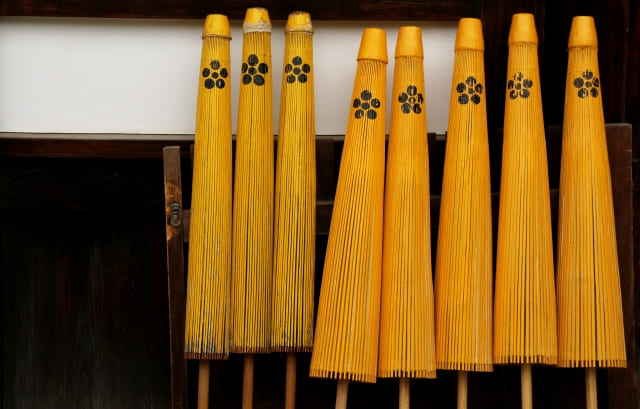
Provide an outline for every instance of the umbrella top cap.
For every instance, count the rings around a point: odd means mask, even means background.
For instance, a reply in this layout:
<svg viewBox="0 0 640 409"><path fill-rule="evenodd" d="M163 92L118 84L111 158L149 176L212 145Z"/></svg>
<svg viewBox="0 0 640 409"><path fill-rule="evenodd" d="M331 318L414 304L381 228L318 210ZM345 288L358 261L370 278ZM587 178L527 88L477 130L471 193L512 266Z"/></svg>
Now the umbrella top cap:
<svg viewBox="0 0 640 409"><path fill-rule="evenodd" d="M538 44L538 38L533 14L524 13L513 14L508 41L509 45L520 43L527 43Z"/></svg>
<svg viewBox="0 0 640 409"><path fill-rule="evenodd" d="M214 36L227 38L231 39L230 25L227 16L220 14L209 14L206 18L203 28L202 37L209 37Z"/></svg>
<svg viewBox="0 0 640 409"><path fill-rule="evenodd" d="M475 50L484 51L484 44L481 20L474 18L462 18L459 22L456 36L455 47L455 51L464 50Z"/></svg>
<svg viewBox="0 0 640 409"><path fill-rule="evenodd" d="M423 58L423 50L421 29L416 26L403 26L399 28L395 53L395 57L416 57Z"/></svg>
<svg viewBox="0 0 640 409"><path fill-rule="evenodd" d="M590 16L577 16L573 18L569 37L568 48L589 47L597 47L598 43L594 18Z"/></svg>
<svg viewBox="0 0 640 409"><path fill-rule="evenodd" d="M248 8L246 12L245 18L243 24L243 29L244 33L259 32L271 32L271 21L267 10L258 6L253 8Z"/></svg>
<svg viewBox="0 0 640 409"><path fill-rule="evenodd" d="M313 28L309 12L296 11L289 14L287 22L285 28L285 32L302 32L313 33Z"/></svg>
<svg viewBox="0 0 640 409"><path fill-rule="evenodd" d="M377 60L386 63L388 62L387 51L386 32L384 30L377 28L366 28L363 33L357 58L357 60L369 59L370 60Z"/></svg>

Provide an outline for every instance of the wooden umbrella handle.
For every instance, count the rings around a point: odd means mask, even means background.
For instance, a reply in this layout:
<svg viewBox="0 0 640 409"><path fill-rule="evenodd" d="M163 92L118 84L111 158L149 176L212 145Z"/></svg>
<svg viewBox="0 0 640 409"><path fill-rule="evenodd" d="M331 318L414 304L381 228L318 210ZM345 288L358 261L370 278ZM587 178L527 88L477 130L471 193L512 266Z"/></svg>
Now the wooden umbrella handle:
<svg viewBox="0 0 640 409"><path fill-rule="evenodd" d="M399 379L399 409L410 409L410 379L404 377Z"/></svg>
<svg viewBox="0 0 640 409"><path fill-rule="evenodd" d="M335 409L346 409L347 407L348 384L348 380L344 380L340 379L342 380L338 380L337 387L336 398L336 402Z"/></svg>
<svg viewBox="0 0 640 409"><path fill-rule="evenodd" d="M242 409L252 409L253 405L253 390L254 368L254 354L246 354L244 358L243 388L242 405Z"/></svg>
<svg viewBox="0 0 640 409"><path fill-rule="evenodd" d="M208 409L209 396L210 362L207 360L200 360L199 365L198 392L198 396L197 409Z"/></svg>
<svg viewBox="0 0 640 409"><path fill-rule="evenodd" d="M586 409L597 409L597 391L596 368L586 368L585 374L586 390Z"/></svg>
<svg viewBox="0 0 640 409"><path fill-rule="evenodd" d="M285 398L285 409L295 409L296 385L296 360L297 354L293 352L288 352L286 360L286 375Z"/></svg>
<svg viewBox="0 0 640 409"><path fill-rule="evenodd" d="M468 371L459 371L457 376L458 382L457 409L467 409L468 393Z"/></svg>
<svg viewBox="0 0 640 409"><path fill-rule="evenodd" d="M521 391L522 409L533 409L532 396L532 387L531 364L525 364L521 366Z"/></svg>

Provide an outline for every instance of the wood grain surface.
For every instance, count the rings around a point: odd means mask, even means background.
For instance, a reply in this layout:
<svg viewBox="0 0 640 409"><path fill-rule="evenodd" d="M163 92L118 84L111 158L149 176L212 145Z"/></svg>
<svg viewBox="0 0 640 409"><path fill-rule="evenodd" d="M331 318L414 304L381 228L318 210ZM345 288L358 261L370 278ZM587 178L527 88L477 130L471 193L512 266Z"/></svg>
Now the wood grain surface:
<svg viewBox="0 0 640 409"><path fill-rule="evenodd" d="M165 222L168 281L169 329L170 354L171 392L172 409L188 409L187 372L186 361L184 357L185 305L185 283L184 230L181 169L180 146L168 146L163 149L164 186L165 198Z"/></svg>
<svg viewBox="0 0 640 409"><path fill-rule="evenodd" d="M211 2L200 0L186 0L178 2L167 0L159 0L152 2L137 0L132 1L118 0L98 0L90 2L79 0L41 0L36 2L30 1L6 0L0 4L0 15L25 16L90 17L145 18L190 18L203 19L208 13L218 13L225 14L231 19L243 19L246 8L260 6L268 9L272 20L286 20L289 13L303 7L305 11L309 12L314 20L455 20L461 17L474 16L478 8L476 0L430 0L426 1L408 0L395 1L389 0L372 0L365 2L349 2L334 0L318 2L307 2L303 5L286 0L276 0L255 2L230 0Z"/></svg>
<svg viewBox="0 0 640 409"><path fill-rule="evenodd" d="M19 149L29 155L7 156L0 137L0 209L8 216L0 225L2 284L2 404L8 408L67 408L146 407L169 408L171 404L169 322L165 204L162 153L147 157L122 159L106 157L79 158L59 157L38 157L26 144ZM627 369L597 370L599 408L635 408L637 403L637 331L637 284L633 275L634 263L632 195L631 174L631 126L614 124L607 126L614 195L629 365ZM343 142L341 136L317 138L318 179L326 186L318 190L318 234L316 242L316 271L321 272ZM584 370L533 367L534 408L584 407ZM469 373L469 408L514 408L520 404L519 368L498 366L492 374ZM257 357L254 396L255 407L281 407L284 401L285 354L273 354ZM243 358L234 354L229 361L211 363L211 394L219 407L240 408ZM412 380L411 399L413 406L454 408L456 404L456 373L440 371L436 380ZM308 378L310 354L298 354L297 405L301 408L329 408L334 406L335 385L333 381ZM349 389L349 408L393 407L397 406L398 380L380 380L374 385L351 383ZM553 126L547 130L552 213L554 224L557 217L558 167L561 129ZM441 135L430 137L431 180L441 179L445 137ZM188 210L190 194L190 156L181 151L180 168L184 207ZM436 227L439 205L439 184L432 183L432 224ZM197 392L192 381L185 386L193 408ZM193 381L197 378L197 367L190 364L188 374ZM498 194L493 193L494 218L497 222ZM316 303L319 295L321 273L316 274ZM499 170L499 156L491 158ZM63 152L64 140L55 149Z"/></svg>

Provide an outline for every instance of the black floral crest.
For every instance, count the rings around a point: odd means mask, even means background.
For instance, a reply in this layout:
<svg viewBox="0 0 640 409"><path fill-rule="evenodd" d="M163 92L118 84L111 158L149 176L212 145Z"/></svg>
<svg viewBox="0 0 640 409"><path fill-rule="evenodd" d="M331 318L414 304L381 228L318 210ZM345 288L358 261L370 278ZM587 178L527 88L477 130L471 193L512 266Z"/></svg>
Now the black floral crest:
<svg viewBox="0 0 640 409"><path fill-rule="evenodd" d="M531 94L530 90L533 85L533 81L529 78L525 78L523 72L518 72L513 75L513 79L509 80L507 86L509 92L509 96L511 99L515 99L519 97L527 99Z"/></svg>
<svg viewBox="0 0 640 409"><path fill-rule="evenodd" d="M287 83L291 84L296 82L297 79L301 83L306 83L308 79L308 74L310 73L311 69L310 65L306 63L303 63L301 56L295 56L290 63L286 64L284 68L285 73L288 74L286 78Z"/></svg>
<svg viewBox="0 0 640 409"><path fill-rule="evenodd" d="M477 82L476 78L473 76L469 76L465 81L457 84L456 90L459 94L458 98L458 102L463 105L471 102L477 105L482 101L480 96L483 92L483 85Z"/></svg>
<svg viewBox="0 0 640 409"><path fill-rule="evenodd" d="M202 71L202 77L205 78L204 83L205 88L209 89L216 88L220 89L224 88L226 84L226 80L228 76L228 69L225 67L221 67L219 60L212 60L209 66L205 66Z"/></svg>
<svg viewBox="0 0 640 409"><path fill-rule="evenodd" d="M359 98L355 98L353 102L353 107L356 108L354 115L357 120L366 116L369 119L373 120L377 118L377 110L381 105L380 99L374 98L369 90L363 90L361 93Z"/></svg>
<svg viewBox="0 0 640 409"><path fill-rule="evenodd" d="M256 85L260 86L264 85L265 81L265 77L269 69L267 64L259 62L259 58L254 54L248 55L247 61L242 64L242 75L243 73L242 81L245 86L253 82Z"/></svg>
<svg viewBox="0 0 640 409"><path fill-rule="evenodd" d="M583 75L574 79L573 84L578 90L578 96L581 98L586 98L590 96L596 98L599 94L599 84L600 86L599 78L594 76L593 71L587 70L581 74Z"/></svg>
<svg viewBox="0 0 640 409"><path fill-rule="evenodd" d="M419 115L422 111L422 107L424 100L422 93L418 93L418 88L414 85L408 85L406 91L407 92L403 92L397 97L401 107L401 111L405 114L408 114L412 112Z"/></svg>

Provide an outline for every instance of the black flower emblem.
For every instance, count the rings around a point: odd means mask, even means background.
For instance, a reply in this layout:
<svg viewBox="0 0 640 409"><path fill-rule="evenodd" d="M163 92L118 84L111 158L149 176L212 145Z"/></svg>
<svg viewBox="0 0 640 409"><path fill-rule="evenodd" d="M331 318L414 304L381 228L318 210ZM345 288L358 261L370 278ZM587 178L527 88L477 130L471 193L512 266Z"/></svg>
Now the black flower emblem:
<svg viewBox="0 0 640 409"><path fill-rule="evenodd" d="M363 90L360 95L360 98L356 98L353 102L353 106L356 110L354 115L357 120L365 116L372 120L377 118L377 110L381 105L380 99L374 98L369 90Z"/></svg>
<svg viewBox="0 0 640 409"><path fill-rule="evenodd" d="M467 104L471 101L473 103L477 105L482 101L480 96L483 92L483 85L477 82L476 77L470 76L463 82L458 83L456 87L456 91L460 94L458 97L458 102L461 104Z"/></svg>
<svg viewBox="0 0 640 409"><path fill-rule="evenodd" d="M587 70L581 74L583 75L574 79L573 84L578 90L578 96L581 98L586 98L590 95L595 98L599 95L599 84L600 86L599 78L594 76L593 71Z"/></svg>
<svg viewBox="0 0 640 409"><path fill-rule="evenodd" d="M247 61L242 64L242 73L243 75L242 80L243 84L247 85L253 82L256 85L260 86L264 85L265 81L265 77L268 72L268 64L259 62L259 58L254 54L248 55Z"/></svg>
<svg viewBox="0 0 640 409"><path fill-rule="evenodd" d="M228 76L228 69L222 66L218 60L212 60L210 65L203 68L202 73L202 77L205 78L204 83L205 88L210 89L216 87L221 89L225 87L226 83L226 79Z"/></svg>
<svg viewBox="0 0 640 409"><path fill-rule="evenodd" d="M297 56L292 59L291 63L286 64L284 68L285 73L288 74L286 78L287 83L293 84L297 80L301 83L306 83L308 79L308 74L310 73L311 69L310 65L306 63L303 63L301 56Z"/></svg>
<svg viewBox="0 0 640 409"><path fill-rule="evenodd" d="M422 106L424 99L422 93L418 93L417 87L414 85L408 85L406 91L407 92L402 92L398 97L398 101L400 104L401 110L404 114L408 114L412 112L419 115L422 111Z"/></svg>
<svg viewBox="0 0 640 409"><path fill-rule="evenodd" d="M523 98L528 98L530 95L530 89L533 85L533 81L527 78L525 78L522 72L517 72L519 73L514 74L512 79L508 81L507 87L509 91L509 96L511 99L515 99L519 96Z"/></svg>

